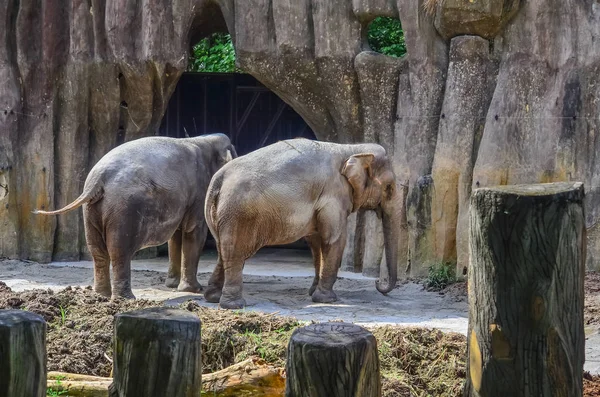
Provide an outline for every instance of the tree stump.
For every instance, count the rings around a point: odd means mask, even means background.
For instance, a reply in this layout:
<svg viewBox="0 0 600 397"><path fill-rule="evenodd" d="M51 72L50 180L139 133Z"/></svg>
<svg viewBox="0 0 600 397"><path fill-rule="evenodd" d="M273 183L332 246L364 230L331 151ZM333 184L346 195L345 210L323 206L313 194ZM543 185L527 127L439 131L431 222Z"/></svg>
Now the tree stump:
<svg viewBox="0 0 600 397"><path fill-rule="evenodd" d="M584 190L582 183L552 183L548 184L505 186L475 190L471 199L470 222L469 317L467 379L464 396L533 396L537 397L552 396L576 397L582 394L585 335L583 322L585 243L586 237L583 209Z"/></svg>
<svg viewBox="0 0 600 397"><path fill-rule="evenodd" d="M380 373L376 339L368 330L356 325L336 322L315 324L296 329L292 334L288 347L288 355L286 367L286 397L379 397L381 393Z"/></svg>
<svg viewBox="0 0 600 397"><path fill-rule="evenodd" d="M114 333L113 383L110 388L110 397L165 397L182 397L201 396L201 322L194 314L173 308L158 307L117 314L114 321Z"/></svg>
<svg viewBox="0 0 600 397"><path fill-rule="evenodd" d="M47 374L46 363L46 323L42 317L34 313L21 310L0 310L0 396L21 397L46 397L46 378Z"/></svg>

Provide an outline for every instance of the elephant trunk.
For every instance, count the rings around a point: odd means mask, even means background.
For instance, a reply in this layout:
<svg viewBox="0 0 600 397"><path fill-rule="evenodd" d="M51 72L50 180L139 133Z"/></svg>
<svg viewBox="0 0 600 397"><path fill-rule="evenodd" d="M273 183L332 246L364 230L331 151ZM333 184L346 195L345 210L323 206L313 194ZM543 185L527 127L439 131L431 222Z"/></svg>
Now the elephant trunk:
<svg viewBox="0 0 600 397"><path fill-rule="evenodd" d="M401 220L401 206L402 204L398 198L396 193L393 198L386 203L382 203L382 218L384 238L385 254L385 263L382 262L380 269L380 275L379 279L376 283L376 287L379 292L383 294L387 294L395 288L397 280L398 248L399 243Z"/></svg>

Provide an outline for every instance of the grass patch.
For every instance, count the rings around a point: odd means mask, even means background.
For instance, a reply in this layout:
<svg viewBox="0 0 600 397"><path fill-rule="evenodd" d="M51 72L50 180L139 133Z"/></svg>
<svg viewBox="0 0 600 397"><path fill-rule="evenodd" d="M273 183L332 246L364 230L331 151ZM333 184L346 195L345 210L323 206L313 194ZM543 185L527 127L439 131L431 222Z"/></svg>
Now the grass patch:
<svg viewBox="0 0 600 397"><path fill-rule="evenodd" d="M429 271L428 276L425 281L425 288L431 291L438 291L442 290L448 286L456 281L456 273L455 275L456 264L449 262L443 263L436 263L429 267Z"/></svg>
<svg viewBox="0 0 600 397"><path fill-rule="evenodd" d="M381 366L383 389L383 397L402 396L437 396L444 397L459 396L461 391L466 372L466 341L463 335L455 333L444 333L439 330L385 326L371 329L377 339Z"/></svg>
<svg viewBox="0 0 600 397"><path fill-rule="evenodd" d="M281 367L285 366L285 353L288 342L294 329L302 325L296 319L255 312L243 311L236 312L210 309L199 305L193 301L189 301L182 304L180 308L193 312L202 320L202 337L203 373L215 372L253 356L260 357L270 364Z"/></svg>

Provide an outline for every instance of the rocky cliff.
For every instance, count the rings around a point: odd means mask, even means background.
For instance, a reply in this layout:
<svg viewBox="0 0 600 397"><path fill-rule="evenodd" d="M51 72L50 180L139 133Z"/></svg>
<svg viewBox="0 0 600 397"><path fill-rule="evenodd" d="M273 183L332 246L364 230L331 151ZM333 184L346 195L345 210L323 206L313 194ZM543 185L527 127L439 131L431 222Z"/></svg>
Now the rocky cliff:
<svg viewBox="0 0 600 397"><path fill-rule="evenodd" d="M467 265L466 248L468 199L473 188L488 185L577 180L585 182L588 235L588 266L595 269L600 255L600 235L598 231L600 162L595 157L600 141L596 137L600 124L600 4L597 0L343 0L60 0L51 4L42 0L5 0L0 6L0 255L46 261L53 259L78 259L85 249L80 210L55 218L32 215L33 208L59 208L79 195L88 169L114 145L156 132L171 93L185 68L191 43L214 31L230 31L240 66L264 83L302 115L320 139L343 142L376 141L386 146L392 155L399 183L403 185L406 208L405 232L399 243L404 254L399 269L413 276L423 275L432 261L456 261L460 274ZM383 256L380 228L373 213L354 214L346 257L347 264L360 263L367 269L374 269ZM399 17L405 30L408 54L400 60L370 51L366 39L367 26L377 16Z"/></svg>

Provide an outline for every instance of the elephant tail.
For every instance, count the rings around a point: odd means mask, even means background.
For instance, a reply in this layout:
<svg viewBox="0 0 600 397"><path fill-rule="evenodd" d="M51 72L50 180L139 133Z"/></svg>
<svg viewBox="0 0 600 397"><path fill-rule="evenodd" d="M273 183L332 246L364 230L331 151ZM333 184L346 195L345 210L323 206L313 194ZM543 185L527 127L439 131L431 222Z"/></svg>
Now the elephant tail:
<svg viewBox="0 0 600 397"><path fill-rule="evenodd" d="M47 211L37 210L37 209L33 211L34 214L49 215L54 215L66 213L79 207L86 203L92 203L97 201L101 199L103 195L104 191L102 183L95 183L92 188L88 189L84 189L83 193L73 202L58 210L52 211Z"/></svg>
<svg viewBox="0 0 600 397"><path fill-rule="evenodd" d="M213 179L209 187L209 199L206 204L205 213L210 219L208 223L214 238L218 240L218 220L217 215L218 207L218 203L220 191L224 177L223 173L219 172Z"/></svg>

